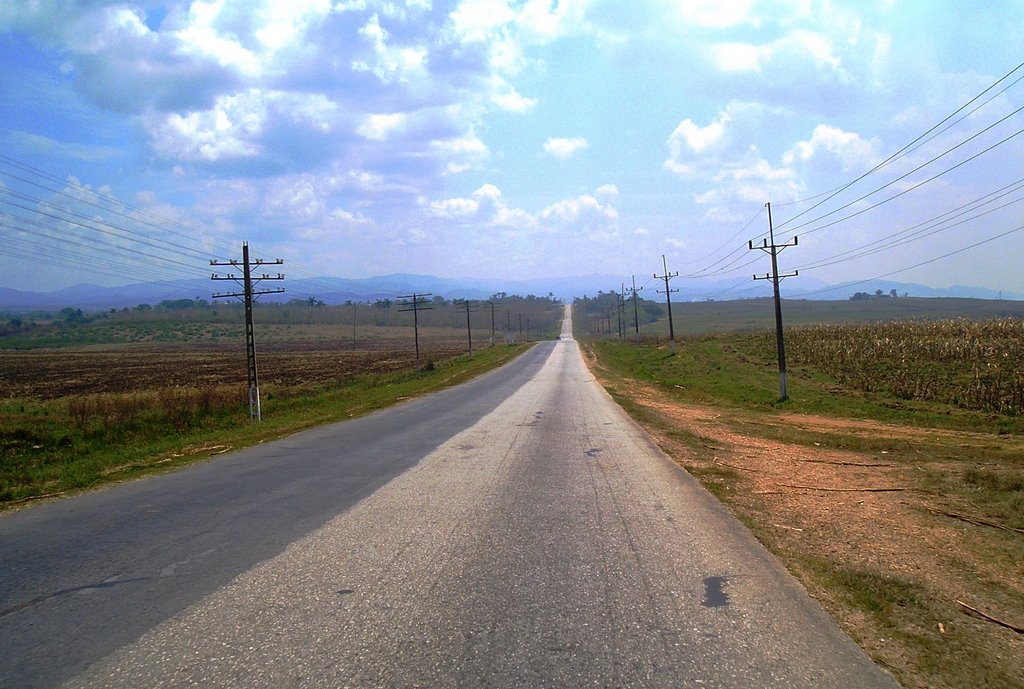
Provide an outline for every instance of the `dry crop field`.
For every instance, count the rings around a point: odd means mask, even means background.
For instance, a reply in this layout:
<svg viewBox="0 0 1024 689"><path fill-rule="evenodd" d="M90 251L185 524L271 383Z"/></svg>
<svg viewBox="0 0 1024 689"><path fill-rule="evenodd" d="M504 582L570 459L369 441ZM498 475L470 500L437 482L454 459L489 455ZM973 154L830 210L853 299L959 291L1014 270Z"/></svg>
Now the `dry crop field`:
<svg viewBox="0 0 1024 689"><path fill-rule="evenodd" d="M866 392L884 391L900 399L938 402L969 410L1016 416L1024 413L1024 321L1013 317L981 321L958 319L935 321L904 321L858 325L822 325L793 328L787 331L786 346L795 361L807 363L828 374L842 385Z"/></svg>
<svg viewBox="0 0 1024 689"><path fill-rule="evenodd" d="M83 348L43 349L16 351L0 351L0 380L4 381L2 398L56 399L68 396L109 393L129 393L171 388L246 384L244 341L227 346L189 345L134 347L93 345ZM409 338L357 342L358 349L352 349L351 342L335 342L333 348L322 343L272 343L256 348L261 385L289 387L329 385L362 374L412 370L415 366L414 344ZM445 359L467 351L465 339L450 337L431 337L421 344L422 361Z"/></svg>

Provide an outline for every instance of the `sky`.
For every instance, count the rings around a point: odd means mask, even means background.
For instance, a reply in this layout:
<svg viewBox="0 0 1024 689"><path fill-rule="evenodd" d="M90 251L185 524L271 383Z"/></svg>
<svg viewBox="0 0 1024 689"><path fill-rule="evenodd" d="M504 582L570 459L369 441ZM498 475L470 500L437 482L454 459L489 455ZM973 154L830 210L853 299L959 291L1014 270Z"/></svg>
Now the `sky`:
<svg viewBox="0 0 1024 689"><path fill-rule="evenodd" d="M614 0L206 0L187 1L7 0L0 7L0 286L45 291L82 283L107 284L209 276L209 259L239 258L245 240L256 256L283 259L286 277L363 277L399 273L515 279L599 274L650 276L667 268L719 298L744 295L754 274L770 271L770 257L746 244L767 237L769 202L777 244L794 243L779 254L779 272L798 271L805 287L878 277L939 287L962 284L1023 292L1024 186L1023 84L1024 3L1018 1Z"/></svg>

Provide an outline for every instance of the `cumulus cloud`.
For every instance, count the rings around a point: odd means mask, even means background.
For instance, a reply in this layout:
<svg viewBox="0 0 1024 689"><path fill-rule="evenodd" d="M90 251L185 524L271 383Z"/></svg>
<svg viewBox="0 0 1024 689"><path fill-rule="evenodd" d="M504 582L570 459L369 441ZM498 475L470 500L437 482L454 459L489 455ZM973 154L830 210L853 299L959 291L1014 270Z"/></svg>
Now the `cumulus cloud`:
<svg viewBox="0 0 1024 689"><path fill-rule="evenodd" d="M687 118L680 122L667 140L669 157L664 164L664 168L681 175L691 175L697 170L699 161L703 156L714 153L718 153L732 145L738 140L744 148L757 138L746 138L755 131L764 117L765 109L761 104L735 101L730 103L707 125L702 126Z"/></svg>
<svg viewBox="0 0 1024 689"><path fill-rule="evenodd" d="M428 211L432 216L450 221L480 223L493 227L509 230L567 234L611 234L617 231L619 214L612 202L619 192L614 185L603 185L592 194L584 194L574 198L564 199L551 204L534 213L509 205L501 192L494 184L484 184L469 197L456 197L430 202Z"/></svg>
<svg viewBox="0 0 1024 689"><path fill-rule="evenodd" d="M783 162L788 165L799 163L805 164L828 158L838 162L840 168L843 172L867 170L880 160L873 142L862 139L858 134L849 132L824 124L820 124L815 127L810 140L799 142L783 155Z"/></svg>
<svg viewBox="0 0 1024 689"><path fill-rule="evenodd" d="M571 138L548 138L544 144L543 148L545 153L556 158L564 160L571 158L576 152L589 148L589 144L585 138L581 137L573 137Z"/></svg>
<svg viewBox="0 0 1024 689"><path fill-rule="evenodd" d="M382 141L387 139L392 131L402 128L406 123L408 118L406 114L402 113L393 113L389 114L372 114L367 116L364 120L357 128L357 133L364 138L377 141Z"/></svg>
<svg viewBox="0 0 1024 689"><path fill-rule="evenodd" d="M425 78L426 74L425 64L427 53L426 48L411 46L394 46L388 44L389 33L381 26L379 18L375 13L359 31L359 35L371 45L372 55L351 61L352 69L358 72L371 72L385 85L397 82L407 83Z"/></svg>
<svg viewBox="0 0 1024 689"><path fill-rule="evenodd" d="M213 162L225 159L255 156L261 151L258 140L267 115L264 93L254 89L247 92L219 97L213 108L203 111L194 111L185 115L149 113L144 121L152 140L154 149L162 156L182 160L201 160Z"/></svg>
<svg viewBox="0 0 1024 689"><path fill-rule="evenodd" d="M470 171L488 157L488 149L476 133L489 112L523 113L535 107L538 100L516 88L510 78L530 63L524 57L524 48L558 38L570 30L581 11L578 1L551 4L532 0L524 4L482 0L457 1L448 13L427 0L297 0L285 3L268 0L190 0L149 19L145 7L120 3L39 3L15 13L0 9L0 25L28 32L58 48L76 88L101 107L135 116L156 155L185 172L189 165L222 165L228 161L251 160L250 168L236 168L240 173L265 175L269 170L298 170L342 155L356 165L386 174L405 161L404 177L420 176L422 186L434 184L435 176Z"/></svg>

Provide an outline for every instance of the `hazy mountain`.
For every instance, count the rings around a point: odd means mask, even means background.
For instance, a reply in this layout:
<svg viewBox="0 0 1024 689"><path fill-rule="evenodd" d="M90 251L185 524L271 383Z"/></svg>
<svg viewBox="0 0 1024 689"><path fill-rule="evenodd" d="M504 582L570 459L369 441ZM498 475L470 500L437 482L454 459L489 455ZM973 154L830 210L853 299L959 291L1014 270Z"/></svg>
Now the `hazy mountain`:
<svg viewBox="0 0 1024 689"><path fill-rule="evenodd" d="M269 287L285 287L286 293L261 297L268 302L313 298L334 304L356 301L374 301L418 292L451 298L486 299L497 293L545 296L550 294L567 301L575 297L619 290L621 286L632 287L632 276L610 275L591 275L512 281L477 278L456 279L422 275L395 274L361 279L326 277L311 279L287 279L283 282L263 283ZM58 310L67 306L89 310L130 307L143 303L154 305L166 300L189 299L210 299L213 292L232 292L240 289L233 283L198 279L155 283L141 283L112 287L85 284L45 293L0 288L0 311L19 312L38 310ZM1019 300L1024 298L1022 294L968 286L941 288L882 280L846 283L834 286L809 278L800 277L782 282L784 297L829 300L847 299L855 293L896 290L898 294L921 297L958 297ZM750 282L699 280L671 280L674 301L698 301L710 298L722 300L767 296L772 293L768 281ZM664 302L664 282L645 275L636 282L642 297Z"/></svg>

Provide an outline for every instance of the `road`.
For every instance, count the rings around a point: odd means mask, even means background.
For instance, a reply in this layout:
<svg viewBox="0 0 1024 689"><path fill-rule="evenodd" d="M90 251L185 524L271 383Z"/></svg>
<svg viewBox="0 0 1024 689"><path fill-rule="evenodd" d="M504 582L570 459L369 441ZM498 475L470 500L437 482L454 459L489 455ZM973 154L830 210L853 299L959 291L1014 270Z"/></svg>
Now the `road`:
<svg viewBox="0 0 1024 689"><path fill-rule="evenodd" d="M518 361L471 383L372 416L310 431L174 473L0 516L0 687L143 687L896 687L895 683L846 638L776 561L690 477L674 465L595 383L570 336L568 317L563 340L540 344Z"/></svg>

